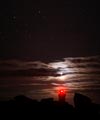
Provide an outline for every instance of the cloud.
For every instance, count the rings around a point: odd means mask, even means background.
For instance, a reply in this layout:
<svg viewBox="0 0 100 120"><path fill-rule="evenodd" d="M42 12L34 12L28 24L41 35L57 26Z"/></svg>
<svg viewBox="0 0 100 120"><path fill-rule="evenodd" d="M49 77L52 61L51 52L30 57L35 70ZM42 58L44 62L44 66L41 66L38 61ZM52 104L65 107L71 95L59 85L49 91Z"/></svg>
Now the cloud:
<svg viewBox="0 0 100 120"><path fill-rule="evenodd" d="M65 58L61 61L49 63L49 65L51 65L54 69L58 69L59 73L61 73L61 72L65 74L71 74L76 73L76 74L78 73L83 74L98 73L96 74L100 73L100 56L92 56L88 57L73 57L73 58L71 57Z"/></svg>
<svg viewBox="0 0 100 120"><path fill-rule="evenodd" d="M42 69L33 69L19 70L6 70L0 71L0 76L6 76L4 77L9 76L57 76L56 71L57 70L50 69L46 69L40 68Z"/></svg>
<svg viewBox="0 0 100 120"><path fill-rule="evenodd" d="M57 94L57 89L58 91L59 87L63 87L68 91L67 96L69 93L80 92L91 92L92 95L93 93L94 92L99 93L100 91L100 57L98 56L92 56L88 57L76 57L70 58L72 57L65 58L61 60L54 61L46 63L41 61L13 60L0 60L0 94L2 94L2 96L16 95L20 93L24 93L24 94L32 97L33 98L42 98L46 96L47 97L51 96L55 97Z"/></svg>
<svg viewBox="0 0 100 120"><path fill-rule="evenodd" d="M82 57L70 57L64 58L65 62L67 60L74 62L77 62L75 63L79 62L78 63L83 62L92 62L97 61L95 62L100 62L100 56L98 55L99 56L94 56Z"/></svg>
<svg viewBox="0 0 100 120"><path fill-rule="evenodd" d="M47 64L40 61L29 61L13 60L6 60L4 61L0 61L0 76L49 76L53 75L51 76L56 76L56 70L51 67Z"/></svg>
<svg viewBox="0 0 100 120"><path fill-rule="evenodd" d="M63 60L55 61L54 61L47 63L40 61L27 61L23 60L25 61L19 60L0 60L0 76L56 76L72 74L99 74L100 72L100 56L91 56L89 57L75 57L71 58L73 57L64 58Z"/></svg>
<svg viewBox="0 0 100 120"><path fill-rule="evenodd" d="M19 60L4 60L2 61L1 59L0 64L0 70L16 70L23 69L21 70L25 69L23 70L28 69L32 69L33 68L38 69L45 68L43 69L48 69L51 67L47 65L49 64L46 64L40 61L27 61L23 60L25 61Z"/></svg>

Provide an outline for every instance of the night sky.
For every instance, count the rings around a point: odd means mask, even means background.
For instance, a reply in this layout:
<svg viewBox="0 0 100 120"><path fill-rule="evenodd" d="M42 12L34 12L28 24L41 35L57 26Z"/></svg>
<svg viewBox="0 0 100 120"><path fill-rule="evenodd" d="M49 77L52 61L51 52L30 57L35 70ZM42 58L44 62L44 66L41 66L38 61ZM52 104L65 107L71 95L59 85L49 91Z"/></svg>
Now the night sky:
<svg viewBox="0 0 100 120"><path fill-rule="evenodd" d="M95 55L100 53L99 40L99 20L98 7L95 0L90 2L87 0L83 2L79 0L65 0L60 1L50 0L28 0L30 1L25 0L17 1L13 0L7 1L4 0L0 2L0 57L3 58L24 58L36 60L48 60L63 58L69 56L82 56Z"/></svg>
<svg viewBox="0 0 100 120"><path fill-rule="evenodd" d="M46 96L46 84L53 92L52 86L60 85L60 84L65 86L67 83L67 87L71 88L72 91L68 93L73 93L83 87L84 90L86 90L85 93L91 93L87 95L93 96L95 93L96 100L99 101L98 95L100 91L100 82L99 78L100 70L100 38L100 21L99 6L96 0L95 1L83 0L85 1L79 0L39 0L12 0L8 1L2 0L0 2L0 92L0 98L3 99L20 93L31 96L34 92L33 98L40 98L40 96ZM65 78L57 81L58 77L63 77L65 74ZM77 81L77 79L82 79L84 83ZM68 84L68 78L71 82L72 86ZM91 87L98 88L93 91ZM66 75L71 76L69 77L66 78ZM38 97L36 95L38 92ZM75 75L73 78L73 74ZM21 85L25 87L21 87ZM17 87L20 86L21 88Z"/></svg>

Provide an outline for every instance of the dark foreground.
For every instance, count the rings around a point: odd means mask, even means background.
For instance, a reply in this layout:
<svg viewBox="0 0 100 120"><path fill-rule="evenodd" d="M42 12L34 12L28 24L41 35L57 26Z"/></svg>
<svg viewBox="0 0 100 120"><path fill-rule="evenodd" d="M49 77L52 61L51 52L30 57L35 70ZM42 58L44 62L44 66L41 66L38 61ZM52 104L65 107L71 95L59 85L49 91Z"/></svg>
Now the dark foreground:
<svg viewBox="0 0 100 120"><path fill-rule="evenodd" d="M12 100L0 102L0 116L2 119L14 119L12 120L19 119L17 120L21 119L34 120L40 119L40 120L44 119L48 120L49 119L62 119L69 120L74 118L75 119L84 119L84 120L88 118L89 119L100 120L100 105L98 104L92 103L91 99L86 96L76 93L73 99L74 101L75 107L74 107L66 102L56 101L53 100L53 98L42 99L39 103L37 100L33 100L22 95L18 96L17 96Z"/></svg>

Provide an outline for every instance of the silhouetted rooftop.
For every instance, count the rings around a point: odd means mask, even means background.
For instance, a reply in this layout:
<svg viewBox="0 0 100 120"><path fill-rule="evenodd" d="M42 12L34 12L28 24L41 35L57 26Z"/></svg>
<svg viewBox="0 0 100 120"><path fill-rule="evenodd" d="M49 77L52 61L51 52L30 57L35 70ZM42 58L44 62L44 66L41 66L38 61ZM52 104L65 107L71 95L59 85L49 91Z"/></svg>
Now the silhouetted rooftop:
<svg viewBox="0 0 100 120"><path fill-rule="evenodd" d="M4 114L3 118L4 117L9 114L9 117L16 116L20 116L20 115L24 118L25 116L25 118L29 116L36 119L37 118L41 117L42 118L40 119L45 118L46 115L48 115L48 119L51 118L53 119L54 115L57 118L61 117L67 119L68 117L72 118L73 116L81 119L79 115L84 118L87 118L87 116L92 117L90 118L95 117L95 118L100 117L100 105L98 104L92 103L92 100L88 97L78 93L75 93L74 99L75 107L74 107L68 103L64 101L65 102L56 101L55 102L53 98L45 98L40 101L40 102L36 100L33 100L25 96L21 95L14 97L14 99L12 100L1 102L0 103L0 111L2 116ZM42 113L42 117L41 115Z"/></svg>

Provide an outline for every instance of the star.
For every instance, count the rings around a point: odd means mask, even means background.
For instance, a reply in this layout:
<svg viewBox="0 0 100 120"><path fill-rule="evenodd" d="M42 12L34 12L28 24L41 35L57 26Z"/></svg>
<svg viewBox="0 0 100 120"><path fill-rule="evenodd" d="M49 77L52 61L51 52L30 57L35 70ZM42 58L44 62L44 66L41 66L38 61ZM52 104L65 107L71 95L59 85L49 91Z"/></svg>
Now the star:
<svg viewBox="0 0 100 120"><path fill-rule="evenodd" d="M16 16L11 17L14 19L12 20L16 20Z"/></svg>
<svg viewBox="0 0 100 120"><path fill-rule="evenodd" d="M38 13L39 14L42 12L39 10Z"/></svg>

